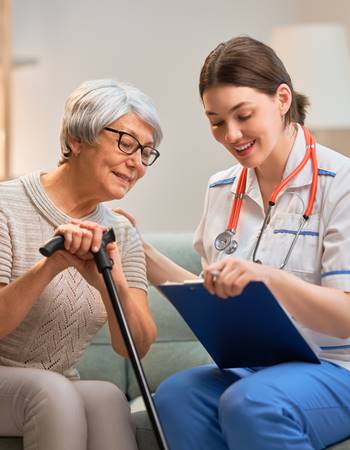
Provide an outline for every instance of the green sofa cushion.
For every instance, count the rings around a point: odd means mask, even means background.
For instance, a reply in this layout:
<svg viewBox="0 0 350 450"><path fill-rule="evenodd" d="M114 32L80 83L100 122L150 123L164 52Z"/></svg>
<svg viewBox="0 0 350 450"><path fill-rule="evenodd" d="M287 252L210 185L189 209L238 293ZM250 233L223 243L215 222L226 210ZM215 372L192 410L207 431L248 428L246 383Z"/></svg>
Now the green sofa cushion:
<svg viewBox="0 0 350 450"><path fill-rule="evenodd" d="M145 241L150 243L155 246L158 250L183 267L192 272L198 274L201 272L200 258L194 250L192 245L193 237L193 233L144 233L143 237Z"/></svg>
<svg viewBox="0 0 350 450"><path fill-rule="evenodd" d="M149 287L149 303L151 312L157 324L157 342L174 342L191 340L192 341L196 339L191 330L187 325L171 303L154 287Z"/></svg>

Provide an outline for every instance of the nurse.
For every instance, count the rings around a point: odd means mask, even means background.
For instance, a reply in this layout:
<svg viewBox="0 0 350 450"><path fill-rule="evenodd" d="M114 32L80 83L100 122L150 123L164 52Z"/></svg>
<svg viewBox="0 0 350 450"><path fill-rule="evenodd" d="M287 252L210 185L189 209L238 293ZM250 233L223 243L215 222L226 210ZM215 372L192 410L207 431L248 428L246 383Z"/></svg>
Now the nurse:
<svg viewBox="0 0 350 450"><path fill-rule="evenodd" d="M249 37L238 37L217 46L206 59L200 75L200 94L213 137L239 162L232 167L212 176L208 185L203 216L195 234L195 247L202 258L205 284L209 291L224 299L237 294L251 281L263 281L300 326L308 330L314 343L321 347L321 365L298 362L285 363L269 367L220 370L213 366L198 367L175 374L160 385L155 400L171 450L246 450L321 449L350 436L350 273L350 159L319 144L313 145L312 137L303 127L308 99L295 92L290 78L283 64L271 48ZM155 284L169 280L180 281L195 277L168 260L145 243L149 279ZM234 253L225 240L237 247ZM235 196L239 201L233 209Z"/></svg>

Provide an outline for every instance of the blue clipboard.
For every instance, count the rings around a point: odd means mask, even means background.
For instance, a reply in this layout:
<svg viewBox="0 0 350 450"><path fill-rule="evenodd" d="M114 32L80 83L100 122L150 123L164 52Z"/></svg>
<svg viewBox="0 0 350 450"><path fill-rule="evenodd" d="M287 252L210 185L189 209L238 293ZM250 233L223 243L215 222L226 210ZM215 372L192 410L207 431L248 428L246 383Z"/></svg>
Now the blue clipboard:
<svg viewBox="0 0 350 450"><path fill-rule="evenodd" d="M262 282L251 282L240 295L224 300L210 294L201 283L167 284L158 286L161 292L167 297L184 319L215 362L221 368L229 368L267 366L290 361L300 361L314 363L321 363L315 353L303 337L269 290Z"/></svg>

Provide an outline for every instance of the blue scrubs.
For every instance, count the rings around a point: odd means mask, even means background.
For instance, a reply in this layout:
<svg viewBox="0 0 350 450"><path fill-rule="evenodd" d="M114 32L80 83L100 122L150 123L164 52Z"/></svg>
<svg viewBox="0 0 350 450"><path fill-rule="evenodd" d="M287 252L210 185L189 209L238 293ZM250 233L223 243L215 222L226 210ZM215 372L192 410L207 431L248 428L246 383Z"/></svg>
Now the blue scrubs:
<svg viewBox="0 0 350 450"><path fill-rule="evenodd" d="M155 403L171 450L301 450L322 449L350 436L350 371L324 360L320 365L298 362L286 363L264 368L244 370L240 372L233 369L221 370L214 365L192 368L171 376L160 385L155 396Z"/></svg>

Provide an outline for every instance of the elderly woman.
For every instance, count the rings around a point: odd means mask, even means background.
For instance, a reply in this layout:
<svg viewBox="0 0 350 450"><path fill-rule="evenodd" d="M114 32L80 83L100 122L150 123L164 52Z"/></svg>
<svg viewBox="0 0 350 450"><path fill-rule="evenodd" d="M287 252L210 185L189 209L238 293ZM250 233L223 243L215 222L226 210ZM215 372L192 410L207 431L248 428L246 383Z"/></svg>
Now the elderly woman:
<svg viewBox="0 0 350 450"><path fill-rule="evenodd" d="M109 80L83 82L67 100L61 128L61 144L62 156L59 166L50 173L33 173L0 185L0 436L23 436L25 450L128 450L137 448L128 405L124 396L114 384L98 381L80 381L75 367L92 338L107 320L114 350L125 357L127 353L100 274L96 270L92 254L100 247L102 233L106 227L114 226L118 243L109 245L107 250L114 263L112 274L119 291L125 314L139 354L143 356L155 339L156 328L147 305L147 285L143 249L138 236L125 218L112 213L100 202L123 198L160 154L156 149L162 136L157 113L150 99L136 88ZM38 247L55 233L65 237L65 249L46 259L39 256Z"/></svg>

